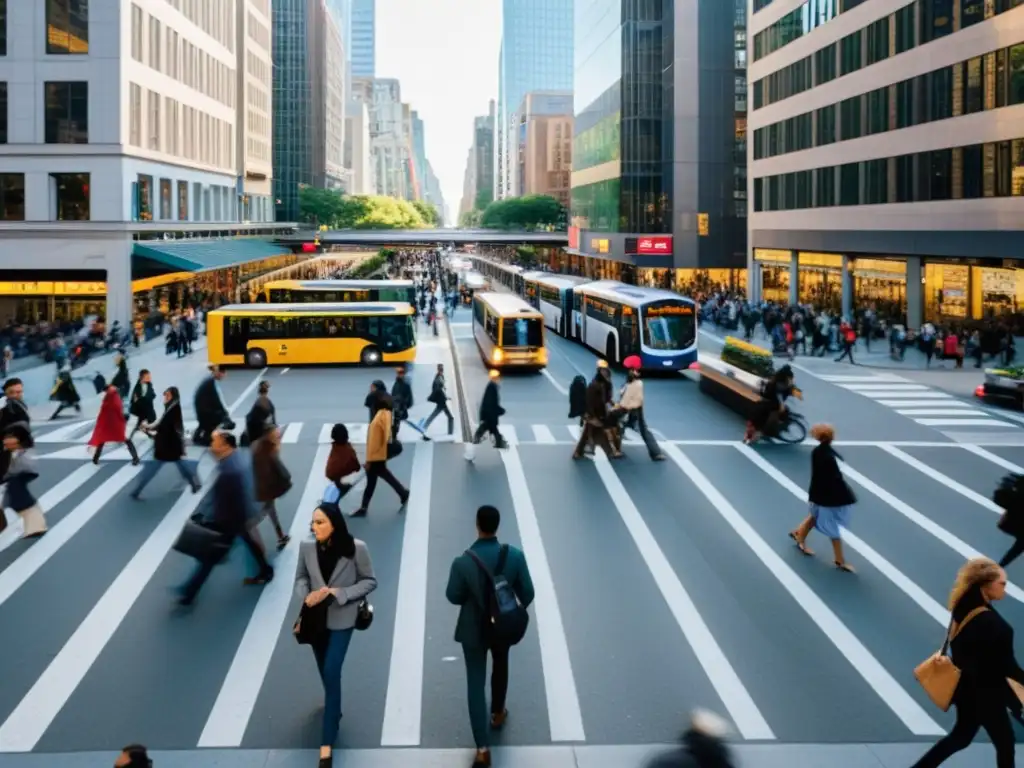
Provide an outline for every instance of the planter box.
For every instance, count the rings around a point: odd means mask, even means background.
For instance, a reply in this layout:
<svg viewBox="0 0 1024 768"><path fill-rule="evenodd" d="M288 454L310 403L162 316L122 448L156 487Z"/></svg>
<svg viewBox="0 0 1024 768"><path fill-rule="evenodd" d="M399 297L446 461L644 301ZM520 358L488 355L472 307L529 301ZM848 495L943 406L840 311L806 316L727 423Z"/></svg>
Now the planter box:
<svg viewBox="0 0 1024 768"><path fill-rule="evenodd" d="M763 401L761 391L765 381L761 378L716 359L701 358L699 390L729 408L747 420L751 420L760 408Z"/></svg>

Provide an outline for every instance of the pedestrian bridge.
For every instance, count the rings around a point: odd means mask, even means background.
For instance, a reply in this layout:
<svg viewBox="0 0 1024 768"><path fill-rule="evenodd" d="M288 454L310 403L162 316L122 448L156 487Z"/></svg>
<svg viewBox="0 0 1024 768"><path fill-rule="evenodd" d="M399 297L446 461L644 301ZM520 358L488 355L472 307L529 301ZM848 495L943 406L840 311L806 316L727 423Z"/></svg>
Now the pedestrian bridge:
<svg viewBox="0 0 1024 768"><path fill-rule="evenodd" d="M376 247L402 247L447 245L453 243L457 246L473 244L486 245L527 245L557 247L568 247L568 234L562 231L514 231L471 229L431 229L427 230L333 230L321 231L311 230L277 238L278 243L292 247L300 247L304 244L318 240L321 246L338 245Z"/></svg>

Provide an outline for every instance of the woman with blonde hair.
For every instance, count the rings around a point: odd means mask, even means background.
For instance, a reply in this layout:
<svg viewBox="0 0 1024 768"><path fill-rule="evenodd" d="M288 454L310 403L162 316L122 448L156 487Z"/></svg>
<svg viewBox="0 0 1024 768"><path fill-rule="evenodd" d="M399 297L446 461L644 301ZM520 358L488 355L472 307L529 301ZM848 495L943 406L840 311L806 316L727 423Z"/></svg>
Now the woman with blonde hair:
<svg viewBox="0 0 1024 768"><path fill-rule="evenodd" d="M856 498L846 482L838 463L841 458L833 449L834 431L831 425L817 424L811 430L810 435L820 443L811 452L811 478L808 492L809 514L799 526L789 534L803 554L810 556L814 553L804 544L812 528L816 528L832 541L835 567L850 573L855 570L845 560L841 538L842 529L848 526L851 510Z"/></svg>
<svg viewBox="0 0 1024 768"><path fill-rule="evenodd" d="M949 599L951 618L949 633L952 662L962 673L953 697L956 708L956 721L950 733L941 739L915 764L914 768L936 768L954 754L970 746L980 727L984 727L996 749L996 768L1014 768L1015 738L1007 710L1012 710L1018 719L1021 715L1021 702L1007 681L1024 684L1024 673L1014 657L1013 628L992 607L992 603L1005 597L1007 575L998 564L987 558L974 558L963 565L957 574Z"/></svg>

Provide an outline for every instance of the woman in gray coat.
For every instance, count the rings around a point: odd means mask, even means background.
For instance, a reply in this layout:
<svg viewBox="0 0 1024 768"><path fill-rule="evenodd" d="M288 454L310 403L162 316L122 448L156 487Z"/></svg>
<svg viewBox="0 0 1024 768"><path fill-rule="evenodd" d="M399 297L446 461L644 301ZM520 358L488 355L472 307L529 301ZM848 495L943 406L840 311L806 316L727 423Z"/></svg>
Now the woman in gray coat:
<svg viewBox="0 0 1024 768"><path fill-rule="evenodd" d="M368 550L363 541L353 538L347 528L345 518L336 504L323 503L313 512L312 527L314 539L303 541L300 546L295 585L296 591L308 608L329 600L326 615L326 641L313 648L325 695L319 768L329 768L332 764L332 749L336 740L341 716L341 678L342 668L356 623L359 602L377 587Z"/></svg>

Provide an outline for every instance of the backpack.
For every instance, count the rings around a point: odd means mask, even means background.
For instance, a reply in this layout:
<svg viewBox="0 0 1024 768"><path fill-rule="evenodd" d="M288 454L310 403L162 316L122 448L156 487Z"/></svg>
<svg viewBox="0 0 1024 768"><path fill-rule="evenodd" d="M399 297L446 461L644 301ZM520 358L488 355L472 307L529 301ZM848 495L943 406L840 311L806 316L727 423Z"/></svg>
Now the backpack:
<svg viewBox="0 0 1024 768"><path fill-rule="evenodd" d="M485 578L484 592L485 602L484 608L485 612L484 636L490 648L507 648L519 643L525 635L529 621L529 615L510 584L504 576L503 571L507 560L509 547L506 543L500 546L499 558L493 574L475 552L466 549L466 554L475 562Z"/></svg>
<svg viewBox="0 0 1024 768"><path fill-rule="evenodd" d="M585 415L586 407L586 392L587 386L585 378L581 375L577 375L572 381L569 392L569 401L570 407L569 418L578 418Z"/></svg>

